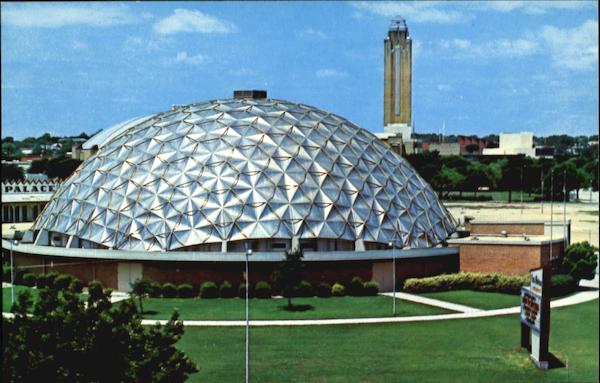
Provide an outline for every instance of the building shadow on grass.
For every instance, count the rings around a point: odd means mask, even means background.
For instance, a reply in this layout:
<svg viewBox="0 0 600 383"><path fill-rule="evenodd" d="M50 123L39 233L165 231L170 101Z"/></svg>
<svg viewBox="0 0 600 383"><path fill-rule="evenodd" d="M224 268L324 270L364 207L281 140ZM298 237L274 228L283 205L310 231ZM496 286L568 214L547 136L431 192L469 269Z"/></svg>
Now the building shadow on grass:
<svg viewBox="0 0 600 383"><path fill-rule="evenodd" d="M286 305L282 306L279 306L279 309L284 311L293 312L302 312L314 310L314 306L313 306L309 304L304 304L296 305L292 304L291 306Z"/></svg>

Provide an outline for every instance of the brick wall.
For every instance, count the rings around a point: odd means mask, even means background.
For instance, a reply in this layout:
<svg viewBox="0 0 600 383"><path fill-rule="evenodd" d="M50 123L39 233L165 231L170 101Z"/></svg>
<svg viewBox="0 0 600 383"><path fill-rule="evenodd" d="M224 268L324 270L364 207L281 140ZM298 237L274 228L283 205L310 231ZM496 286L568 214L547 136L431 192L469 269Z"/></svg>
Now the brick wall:
<svg viewBox="0 0 600 383"><path fill-rule="evenodd" d="M467 272L495 272L505 274L516 274L520 275L527 274L530 269L540 267L546 264L549 259L549 245L542 246L528 245L505 245L467 244L461 244L460 249L460 270ZM554 250L559 251L562 246L555 244ZM542 247L546 248L544 253Z"/></svg>

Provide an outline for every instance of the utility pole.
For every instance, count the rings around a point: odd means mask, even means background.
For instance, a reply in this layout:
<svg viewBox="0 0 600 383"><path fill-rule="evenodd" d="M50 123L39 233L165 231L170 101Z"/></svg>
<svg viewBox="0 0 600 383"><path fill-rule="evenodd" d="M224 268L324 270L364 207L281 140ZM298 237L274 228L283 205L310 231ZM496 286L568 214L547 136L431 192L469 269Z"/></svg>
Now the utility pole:
<svg viewBox="0 0 600 383"><path fill-rule="evenodd" d="M553 236L553 192L554 188L553 177L553 170L551 170L551 183L550 204L550 254L550 261L554 260L553 259L553 246L552 242Z"/></svg>
<svg viewBox="0 0 600 383"><path fill-rule="evenodd" d="M542 165L541 172L541 212L543 215L544 211L544 184L543 167Z"/></svg>

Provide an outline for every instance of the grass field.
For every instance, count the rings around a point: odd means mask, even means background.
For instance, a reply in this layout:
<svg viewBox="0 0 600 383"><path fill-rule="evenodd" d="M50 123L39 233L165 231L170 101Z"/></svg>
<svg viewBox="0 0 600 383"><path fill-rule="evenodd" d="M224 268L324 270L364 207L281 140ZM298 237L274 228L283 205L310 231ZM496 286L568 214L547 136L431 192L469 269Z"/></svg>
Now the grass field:
<svg viewBox="0 0 600 383"><path fill-rule="evenodd" d="M598 382L598 300L583 304L552 310L550 350L563 363L568 362L569 368L555 368L548 371L540 371L530 362L528 354L519 347L519 321L516 315L489 318L377 325L285 327L251 328L251 380L257 382L491 382ZM179 345L198 365L200 372L192 376L188 382L239 382L244 380L244 328L196 328L188 327Z"/></svg>
<svg viewBox="0 0 600 383"><path fill-rule="evenodd" d="M392 303L391 298L382 296L374 297L348 297L326 298L293 298L293 305L312 306L309 310L292 312L283 309L288 304L286 299L251 299L250 304L250 318L255 320L276 319L324 319L339 318L382 317L391 316ZM151 319L168 319L175 308L179 310L181 319L210 320L245 320L245 301L239 298L225 299L170 299L148 298L143 301L145 317ZM397 311L399 316L431 315L436 314L448 313L449 311L434 307L403 301L397 301Z"/></svg>
<svg viewBox="0 0 600 383"><path fill-rule="evenodd" d="M466 290L458 290L454 291L450 291L427 293L417 294L422 296L468 306L481 309L494 309L518 306L520 305L520 296L493 292L486 292Z"/></svg>

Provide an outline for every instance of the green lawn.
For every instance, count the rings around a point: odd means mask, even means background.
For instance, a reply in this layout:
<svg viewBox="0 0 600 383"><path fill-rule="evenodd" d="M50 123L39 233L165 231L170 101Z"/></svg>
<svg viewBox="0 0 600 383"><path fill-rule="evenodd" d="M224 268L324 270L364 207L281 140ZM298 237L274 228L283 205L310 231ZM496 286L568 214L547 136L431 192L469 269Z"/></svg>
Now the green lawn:
<svg viewBox="0 0 600 383"><path fill-rule="evenodd" d="M583 304L552 310L550 349L562 362L568 362L569 368L557 368L546 371L538 370L530 361L527 353L520 349L519 321L517 315L488 318L372 325L316 326L251 328L251 380L257 382L491 382L598 382L598 300ZM188 327L179 345L198 365L200 372L190 378L189 382L239 382L244 380L244 328L208 328Z"/></svg>
<svg viewBox="0 0 600 383"><path fill-rule="evenodd" d="M11 299L11 288L2 288L2 312L10 312L11 304L12 306ZM38 295L38 291L39 290L19 285L15 285L15 301L17 301L19 293L23 291L27 290L31 293L31 297L36 300Z"/></svg>
<svg viewBox="0 0 600 383"><path fill-rule="evenodd" d="M493 292L486 292L466 290L457 290L453 291L448 291L417 294L422 296L468 306L481 309L494 309L518 306L520 305L520 296Z"/></svg>
<svg viewBox="0 0 600 383"><path fill-rule="evenodd" d="M305 311L291 312L283 309L287 304L287 299L250 299L250 318L255 320L278 319L313 319L367 317L382 317L391 316L392 304L391 298L383 296L370 297L302 298L293 298L293 305L311 305L311 309ZM175 308L179 310L181 319L206 320L243 320L245 316L245 299L234 298L230 299L174 299L147 298L143 302L145 317L151 319L168 319ZM449 313L450 311L434 307L403 301L397 301L397 311L399 316L427 315Z"/></svg>

